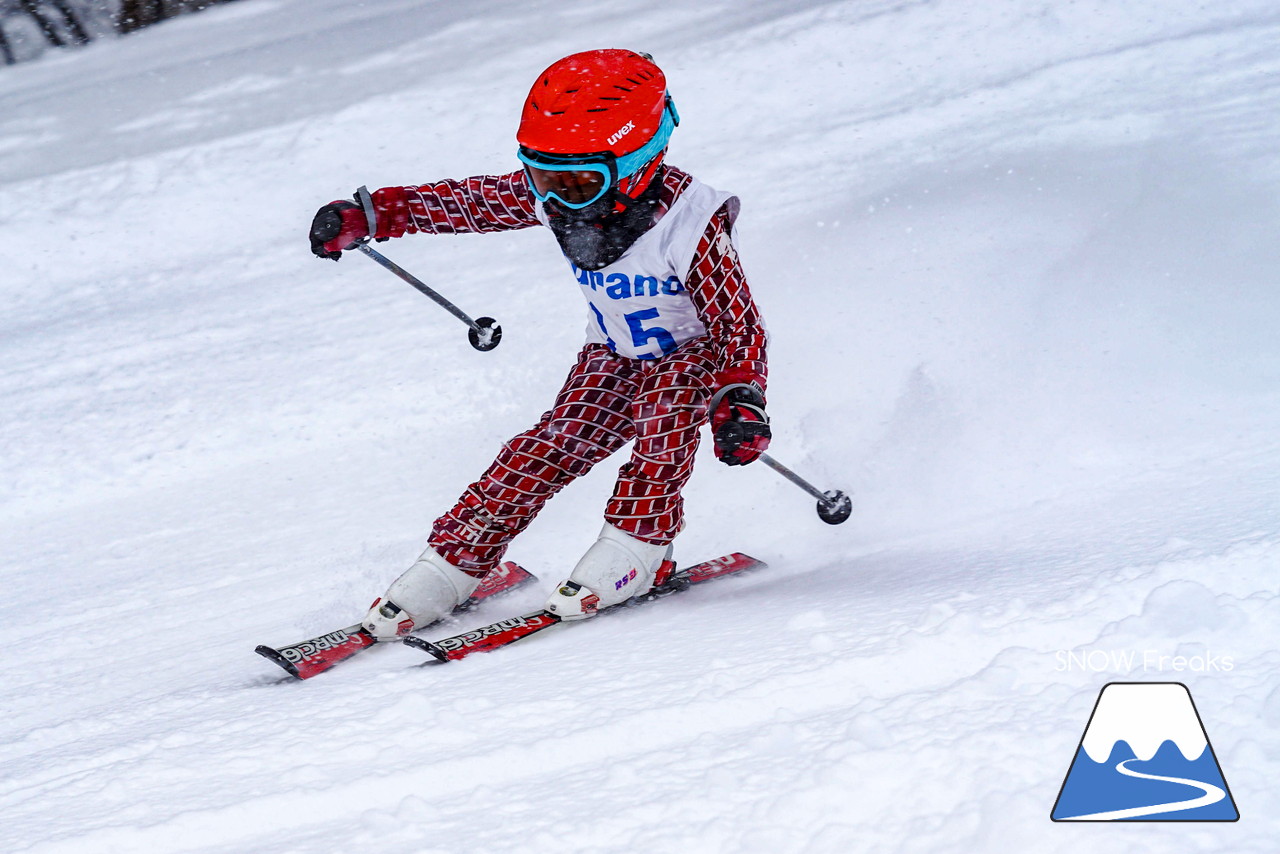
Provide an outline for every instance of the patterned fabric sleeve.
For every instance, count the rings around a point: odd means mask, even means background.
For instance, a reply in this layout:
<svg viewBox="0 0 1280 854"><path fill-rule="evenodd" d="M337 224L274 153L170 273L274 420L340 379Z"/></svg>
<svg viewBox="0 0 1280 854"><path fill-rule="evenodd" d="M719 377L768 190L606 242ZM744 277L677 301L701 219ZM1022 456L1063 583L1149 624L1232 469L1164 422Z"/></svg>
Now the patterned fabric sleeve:
<svg viewBox="0 0 1280 854"><path fill-rule="evenodd" d="M447 179L418 186L388 187L372 193L377 216L377 237L394 237L421 232L435 234L490 232L525 228L539 224L535 215L534 200L523 171L497 176L477 176L464 179Z"/></svg>
<svg viewBox="0 0 1280 854"><path fill-rule="evenodd" d="M754 381L764 390L767 373L767 332L750 292L740 261L730 235L731 223L727 209L723 206L711 219L698 245L687 281L690 296L708 333L709 339L722 348L722 369L718 377L719 384Z"/></svg>

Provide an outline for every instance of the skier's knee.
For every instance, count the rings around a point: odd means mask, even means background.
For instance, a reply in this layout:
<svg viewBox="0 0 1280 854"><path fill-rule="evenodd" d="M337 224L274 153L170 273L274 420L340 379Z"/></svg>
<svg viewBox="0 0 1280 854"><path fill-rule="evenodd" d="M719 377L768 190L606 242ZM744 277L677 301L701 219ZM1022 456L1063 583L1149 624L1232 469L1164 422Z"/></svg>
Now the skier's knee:
<svg viewBox="0 0 1280 854"><path fill-rule="evenodd" d="M621 435L577 419L553 419L545 420L534 428L512 439L507 446L507 452L523 463L531 463L541 467L542 473L539 479L549 482L562 483L585 474L598 461L614 451L625 440Z"/></svg>
<svg viewBox="0 0 1280 854"><path fill-rule="evenodd" d="M548 425L517 436L508 443L507 451L513 458L512 469L528 473L535 466L541 470L540 480L554 482L565 480L571 477L569 470L569 455L573 446L573 439Z"/></svg>

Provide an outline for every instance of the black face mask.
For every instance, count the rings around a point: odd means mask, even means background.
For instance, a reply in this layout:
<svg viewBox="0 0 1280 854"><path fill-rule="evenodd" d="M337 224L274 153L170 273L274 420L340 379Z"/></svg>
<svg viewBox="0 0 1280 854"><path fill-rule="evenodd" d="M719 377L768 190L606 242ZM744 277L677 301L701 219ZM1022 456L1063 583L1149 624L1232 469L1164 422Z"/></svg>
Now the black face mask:
<svg viewBox="0 0 1280 854"><path fill-rule="evenodd" d="M581 269L592 271L601 269L613 263L653 224L653 216L657 207L662 183L662 170L659 169L644 192L634 200L621 197L626 206L622 212L614 212L616 191L584 208L576 210L563 207L553 197L544 204L549 224L565 256Z"/></svg>

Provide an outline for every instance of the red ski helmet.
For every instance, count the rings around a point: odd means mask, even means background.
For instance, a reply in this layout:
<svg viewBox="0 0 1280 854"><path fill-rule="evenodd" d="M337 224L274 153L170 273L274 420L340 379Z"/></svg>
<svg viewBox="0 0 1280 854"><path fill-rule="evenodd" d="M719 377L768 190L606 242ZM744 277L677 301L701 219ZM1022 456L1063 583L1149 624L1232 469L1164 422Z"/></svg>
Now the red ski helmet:
<svg viewBox="0 0 1280 854"><path fill-rule="evenodd" d="M612 188L633 199L645 190L660 165L672 130L680 120L666 88L665 74L649 57L629 50L605 49L573 54L554 63L539 76L525 101L517 134L520 160L525 164L535 196L544 202L552 198L569 208L583 208L604 197Z"/></svg>

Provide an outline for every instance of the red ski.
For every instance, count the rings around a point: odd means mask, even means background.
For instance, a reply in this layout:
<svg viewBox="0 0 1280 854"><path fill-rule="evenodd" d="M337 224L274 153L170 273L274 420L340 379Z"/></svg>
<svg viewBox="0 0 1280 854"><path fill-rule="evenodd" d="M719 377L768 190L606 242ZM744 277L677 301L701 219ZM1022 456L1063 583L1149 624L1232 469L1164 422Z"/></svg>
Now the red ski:
<svg viewBox="0 0 1280 854"><path fill-rule="evenodd" d="M441 662L456 661L477 652L487 652L510 644L563 622L560 617L544 610L500 621L475 630L432 642L418 637L408 637L403 640L405 644L426 652ZM741 553L734 553L680 570L674 571L666 581L656 586L647 594L607 609L602 613L663 597L711 579L767 566L763 562Z"/></svg>
<svg viewBox="0 0 1280 854"><path fill-rule="evenodd" d="M278 648L261 645L254 652L270 660L298 679L308 679L331 668L335 665L378 643L372 635L357 624L308 640ZM497 594L506 592L537 579L515 563L508 561L499 565L487 575L471 597L456 608L454 614L465 613L480 602Z"/></svg>

